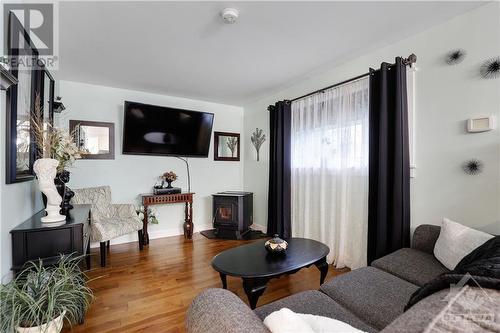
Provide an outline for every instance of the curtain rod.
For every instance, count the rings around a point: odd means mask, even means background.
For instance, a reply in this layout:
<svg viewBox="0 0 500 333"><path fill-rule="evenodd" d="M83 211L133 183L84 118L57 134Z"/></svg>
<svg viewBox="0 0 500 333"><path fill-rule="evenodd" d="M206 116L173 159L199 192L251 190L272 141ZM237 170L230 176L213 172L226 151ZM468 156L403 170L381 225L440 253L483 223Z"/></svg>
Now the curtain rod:
<svg viewBox="0 0 500 333"><path fill-rule="evenodd" d="M314 94L319 93L325 90L333 88L350 82L360 79L369 75L374 71L372 69L368 72L363 74L346 80L326 87L317 90L299 97L292 99L291 102L310 96ZM414 63L416 63L417 58L415 54L411 54L407 58L403 58L403 63L406 65L410 65L410 66ZM379 70L374 70L377 71Z"/></svg>

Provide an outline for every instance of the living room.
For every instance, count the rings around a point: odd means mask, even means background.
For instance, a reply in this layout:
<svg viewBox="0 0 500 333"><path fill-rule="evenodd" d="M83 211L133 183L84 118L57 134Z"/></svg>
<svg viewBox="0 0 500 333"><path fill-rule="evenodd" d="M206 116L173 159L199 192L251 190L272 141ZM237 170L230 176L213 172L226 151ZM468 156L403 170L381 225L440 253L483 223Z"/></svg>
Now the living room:
<svg viewBox="0 0 500 333"><path fill-rule="evenodd" d="M499 324L500 254L498 236L500 232L500 134L497 123L500 112L500 4L496 1L466 2L197 2L59 1L35 5L4 2L0 13L3 20L0 140L1 262L2 290L11 290L30 262L49 257L38 270L49 273L59 262L58 254L78 253L80 262L67 262L85 282L79 292L82 308L67 307L63 331L88 332L299 332L319 331L304 314L312 315L324 332L452 331L441 315L454 304L441 301L443 293L469 274L489 297L478 309L497 318L481 326L462 316L455 331L495 331ZM34 320L20 319L7 305L0 313L13 321L2 330L40 325L62 313L41 311ZM47 127L67 139L70 153L58 159L53 151L45 154ZM28 58L35 55L43 64L20 69L14 45L21 45ZM46 182L40 160L59 160L51 170L58 173ZM45 53L42 44L49 45L41 21L51 23L51 51ZM37 126L34 115L41 114L43 126ZM241 218L228 227L233 214ZM480 288L470 288L463 293L475 293ZM358 299L345 290L358 292Z"/></svg>

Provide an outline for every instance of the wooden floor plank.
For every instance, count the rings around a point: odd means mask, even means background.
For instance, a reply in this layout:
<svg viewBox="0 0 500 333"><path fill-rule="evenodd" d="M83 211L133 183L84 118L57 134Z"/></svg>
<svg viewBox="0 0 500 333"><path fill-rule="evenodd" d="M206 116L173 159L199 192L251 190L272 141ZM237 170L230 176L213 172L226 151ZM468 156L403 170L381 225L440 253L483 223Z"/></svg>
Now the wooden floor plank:
<svg viewBox="0 0 500 333"><path fill-rule="evenodd" d="M92 280L89 285L94 291L96 298L87 314L84 324L72 328L66 327L63 332L88 333L146 332L150 333L161 332L180 333L185 332L184 325L186 311L193 298L204 289L221 287L219 275L210 265L212 257L224 250L247 243L249 241L215 240L208 239L195 233L192 241L187 241L181 236L151 240L150 244L140 252L136 243L112 245L108 254L107 267L103 268L99 267L99 256L98 249L92 249L92 270L87 273ZM320 273L315 267L303 269L295 274L270 281L264 294L259 299L258 306L262 305L298 292L318 288ZM238 295L244 302L249 304L239 278L228 277L228 289ZM326 280L344 272L331 267Z"/></svg>

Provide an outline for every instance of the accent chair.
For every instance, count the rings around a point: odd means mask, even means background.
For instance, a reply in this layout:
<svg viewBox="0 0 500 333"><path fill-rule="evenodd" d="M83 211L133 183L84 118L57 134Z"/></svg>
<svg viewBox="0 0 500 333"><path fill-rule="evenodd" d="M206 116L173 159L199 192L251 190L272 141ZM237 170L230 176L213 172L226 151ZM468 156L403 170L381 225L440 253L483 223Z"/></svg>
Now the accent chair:
<svg viewBox="0 0 500 333"><path fill-rule="evenodd" d="M111 189L108 185L90 188L74 189L75 196L70 200L74 204L91 204L91 241L96 242L100 242L101 267L106 267L106 251L109 250L110 240L133 232L138 232L139 250L143 250L143 234L142 232L143 224L137 215L133 204L111 204Z"/></svg>

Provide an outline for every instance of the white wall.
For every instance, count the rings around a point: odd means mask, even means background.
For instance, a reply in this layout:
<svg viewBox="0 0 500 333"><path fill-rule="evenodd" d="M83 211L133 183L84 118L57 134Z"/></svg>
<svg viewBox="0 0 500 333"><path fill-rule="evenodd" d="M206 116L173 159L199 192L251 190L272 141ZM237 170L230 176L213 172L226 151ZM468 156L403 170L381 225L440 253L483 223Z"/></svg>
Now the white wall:
<svg viewBox="0 0 500 333"><path fill-rule="evenodd" d="M159 175L166 171L174 170L180 178L172 185L187 189L186 171L184 162L172 157L121 155L123 116L123 106L125 100L147 103L156 105L210 112L215 113L214 131L240 132L244 141L243 128L243 111L241 107L148 93L66 81L59 81L59 90L67 110L57 116L56 122L62 127L69 127L69 119L115 122L115 160L78 160L71 170L71 180L68 185L73 188L107 185L112 187L112 198L115 203L140 203L138 194L150 192ZM213 155L213 137L208 158L190 158L191 182L191 190L196 193L194 199L194 232L211 228L211 195L217 192L227 190L241 190L243 186L243 162L213 161ZM150 238L182 234L183 212L183 204L152 206L158 213L159 224L149 226ZM112 240L112 244L125 241L136 240L137 234Z"/></svg>
<svg viewBox="0 0 500 333"><path fill-rule="evenodd" d="M12 260L10 230L41 209L42 205L41 196L37 190L36 182L34 181L6 185L6 155L5 151L6 143L6 96L5 91L0 91L0 278L5 280L11 278L11 258ZM3 32L0 36L0 54L4 55L3 44ZM3 6L0 6L0 17L3 17Z"/></svg>
<svg viewBox="0 0 500 333"><path fill-rule="evenodd" d="M290 99L366 72L369 67L377 67L382 61L393 62L395 56L406 56L413 52L417 55L416 102L416 178L412 179L412 227L425 223L439 224L442 217L449 217L468 225L491 232L500 233L500 130L476 134L467 134L464 129L464 122L467 118L495 114L500 121L500 80L483 80L478 75L478 67L483 60L500 55L500 4L495 2L479 8L419 34L334 67L302 79L287 89L245 106L245 169L244 182L246 190L254 192L255 223L267 225L268 154L269 140L262 146L261 161L256 163L254 149L248 137L256 127L263 128L265 133L269 135L268 105L283 99ZM461 163L470 158L478 158L485 163L484 172L478 176L467 176L461 169ZM460 65L447 66L443 60L447 52L455 48L464 48L468 55Z"/></svg>

